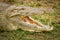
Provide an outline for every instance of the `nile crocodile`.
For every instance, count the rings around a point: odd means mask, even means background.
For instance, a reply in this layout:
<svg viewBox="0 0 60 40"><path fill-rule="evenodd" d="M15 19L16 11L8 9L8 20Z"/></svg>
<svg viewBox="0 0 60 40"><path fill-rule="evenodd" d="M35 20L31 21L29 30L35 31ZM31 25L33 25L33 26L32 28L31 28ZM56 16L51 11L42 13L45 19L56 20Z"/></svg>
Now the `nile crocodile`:
<svg viewBox="0 0 60 40"><path fill-rule="evenodd" d="M27 6L19 6L13 5L9 7L8 7L4 13L0 14L0 30L9 31L20 29L27 31L38 32L46 31L50 31L53 30L53 27L49 26L50 25L45 25L38 21L32 18L31 15L40 15L44 14L45 11L46 13L51 11L50 10L49 8L46 12L46 9L42 8L44 9L40 8L35 8ZM52 10L52 9L51 8L51 10Z"/></svg>

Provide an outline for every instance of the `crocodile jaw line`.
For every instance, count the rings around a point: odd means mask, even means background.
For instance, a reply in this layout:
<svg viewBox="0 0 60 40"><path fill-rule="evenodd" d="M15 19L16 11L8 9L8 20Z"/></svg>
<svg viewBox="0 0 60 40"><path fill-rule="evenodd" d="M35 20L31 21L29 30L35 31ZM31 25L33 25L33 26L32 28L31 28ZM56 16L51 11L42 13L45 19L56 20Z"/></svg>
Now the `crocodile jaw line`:
<svg viewBox="0 0 60 40"><path fill-rule="evenodd" d="M27 22L29 24L34 24L38 26L42 27L41 23L40 25L39 22L35 20L29 16L21 16L21 18L23 22Z"/></svg>
<svg viewBox="0 0 60 40"><path fill-rule="evenodd" d="M28 24L33 24L35 27L35 24L38 32L43 31L49 31L53 30L53 27L48 26L50 25L45 25L41 23L36 20L35 20L29 16L21 16L22 21L27 23ZM32 27L33 29L33 26Z"/></svg>

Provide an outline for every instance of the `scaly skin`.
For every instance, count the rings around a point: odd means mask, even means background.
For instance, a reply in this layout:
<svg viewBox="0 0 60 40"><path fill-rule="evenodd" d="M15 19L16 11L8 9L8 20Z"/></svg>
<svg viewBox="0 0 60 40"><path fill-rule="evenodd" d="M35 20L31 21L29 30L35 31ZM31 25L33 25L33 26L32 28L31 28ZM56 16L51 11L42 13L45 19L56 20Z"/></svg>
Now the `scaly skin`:
<svg viewBox="0 0 60 40"><path fill-rule="evenodd" d="M0 28L1 30L10 31L20 29L27 31L38 32L46 31L50 31L53 30L53 27L48 26L50 25L45 25L40 22L38 22L38 21L33 19L32 17L31 19L31 15L40 15L45 13L43 12L46 12L46 10L45 9L47 8L44 9L38 8L34 8L27 6L20 6L12 5L14 6L10 6L7 10L6 8L5 14L4 12L1 16L0 14L0 20L1 18L0 23ZM51 11L47 11L48 12L49 12ZM52 10L53 10L53 9L52 8Z"/></svg>

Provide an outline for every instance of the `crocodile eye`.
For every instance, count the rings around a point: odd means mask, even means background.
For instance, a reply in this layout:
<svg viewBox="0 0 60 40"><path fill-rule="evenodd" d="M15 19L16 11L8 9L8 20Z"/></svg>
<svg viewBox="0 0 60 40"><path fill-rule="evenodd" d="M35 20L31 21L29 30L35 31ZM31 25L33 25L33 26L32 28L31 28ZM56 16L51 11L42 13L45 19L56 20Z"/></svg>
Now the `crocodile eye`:
<svg viewBox="0 0 60 40"><path fill-rule="evenodd" d="M10 12L14 12L12 11L16 10L18 9L12 9L14 10L10 10Z"/></svg>
<svg viewBox="0 0 60 40"><path fill-rule="evenodd" d="M21 8L20 10L25 10L25 8Z"/></svg>

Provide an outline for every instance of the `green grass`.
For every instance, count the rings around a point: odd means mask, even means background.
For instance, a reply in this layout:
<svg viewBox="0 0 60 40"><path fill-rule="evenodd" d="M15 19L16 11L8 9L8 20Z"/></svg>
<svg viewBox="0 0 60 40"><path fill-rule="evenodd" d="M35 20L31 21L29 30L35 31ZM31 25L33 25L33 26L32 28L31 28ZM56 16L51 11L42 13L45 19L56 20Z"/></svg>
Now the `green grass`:
<svg viewBox="0 0 60 40"><path fill-rule="evenodd" d="M19 30L9 32L5 32L1 31L0 34L0 40L60 40L60 32L59 34L60 30L60 27L56 25L56 29L52 30L54 31L47 32L43 32L39 33L31 32L24 31L19 29Z"/></svg>
<svg viewBox="0 0 60 40"><path fill-rule="evenodd" d="M38 33L34 32L22 31L24 30L19 29L15 31L9 31L11 32L4 31L0 31L0 40L60 40L60 32L59 34L60 30L60 24L59 26L60 22L55 23L57 22L53 22L53 20L51 20L51 23L54 27L54 30L49 32L42 32ZM45 14L40 16L38 15L32 16L33 18L45 24L49 23L50 21L49 19L51 19L49 18L54 16L55 15ZM45 18L48 17L47 19ZM48 22L47 20L48 18ZM42 17L43 16L45 17ZM40 18L37 18L38 17ZM56 19L54 19L54 20L55 20ZM52 19L53 19L53 18L52 18Z"/></svg>
<svg viewBox="0 0 60 40"><path fill-rule="evenodd" d="M23 31L24 30L19 29L15 31L10 31L10 32L7 32L7 31L0 31L0 40L60 40L60 20L58 20L59 18L57 17L58 15L57 14L58 12L57 11L58 9L57 8L55 14L54 13L53 14L45 14L40 16L40 15L35 15L35 16L32 16L32 18L33 18L43 23L43 24L49 24L49 25L54 26L54 30L49 32L39 32L39 33L36 33L36 32L28 32L28 31ZM33 6L36 7L36 5L34 5L34 3L31 3L31 4L24 4L24 5ZM20 5L19 3L18 5ZM58 6L56 6L58 8ZM33 4L31 5L31 4ZM39 17L39 18L38 18ZM58 18L58 19L57 18Z"/></svg>

